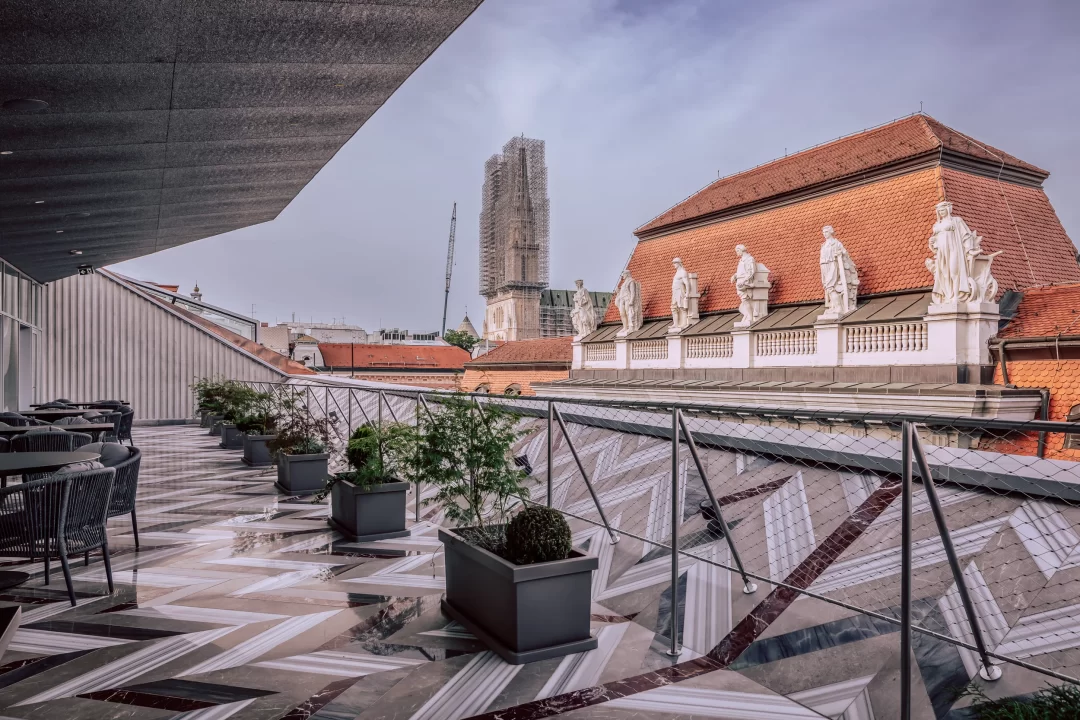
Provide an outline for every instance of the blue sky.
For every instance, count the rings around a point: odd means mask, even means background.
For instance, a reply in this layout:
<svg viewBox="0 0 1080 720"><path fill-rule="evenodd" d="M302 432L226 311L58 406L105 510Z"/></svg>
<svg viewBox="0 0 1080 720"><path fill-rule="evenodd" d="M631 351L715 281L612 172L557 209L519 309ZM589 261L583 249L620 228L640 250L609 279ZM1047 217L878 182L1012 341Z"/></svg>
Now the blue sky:
<svg viewBox="0 0 1080 720"><path fill-rule="evenodd" d="M159 282L180 283L186 293L197 280L208 301L270 321L299 317L423 331L437 330L441 321L446 244L452 203L458 202L457 248L448 324L456 327L467 307L478 328L484 302L478 294L478 220L483 163L514 134L546 140L551 204L551 286L569 289L580 276L592 290L611 290L634 245L632 230L715 179L804 148L918 111L920 103L936 119L1051 171L1046 189L1072 239L1080 239L1080 94L1075 90L1080 72L1080 4L1069 0L1016 2L960 0L738 2L723 0L487 0L371 119L275 221L208 239L116 266L121 272Z"/></svg>

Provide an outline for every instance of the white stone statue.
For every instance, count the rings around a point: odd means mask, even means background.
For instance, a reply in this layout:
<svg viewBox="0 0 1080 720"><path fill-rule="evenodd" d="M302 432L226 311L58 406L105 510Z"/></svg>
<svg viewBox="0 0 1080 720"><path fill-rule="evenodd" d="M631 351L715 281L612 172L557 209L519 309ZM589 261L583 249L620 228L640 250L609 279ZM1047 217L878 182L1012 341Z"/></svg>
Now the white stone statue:
<svg viewBox="0 0 1080 720"><path fill-rule="evenodd" d="M945 201L936 206L936 221L928 244L935 257L925 260L926 267L934 276L932 295L934 304L944 304L962 302L993 302L998 286L990 271L992 261L1001 251L988 255L983 255L981 246L982 238L974 233L962 218L952 214L952 203Z"/></svg>
<svg viewBox="0 0 1080 720"><path fill-rule="evenodd" d="M833 319L838 318L852 311L856 308L859 281L857 268L840 240L836 238L832 226L826 226L821 229L825 239L820 250L819 261L825 301L825 311L819 318L824 319Z"/></svg>
<svg viewBox="0 0 1080 720"><path fill-rule="evenodd" d="M615 303L620 315L622 329L617 333L617 337L623 337L639 329L642 325L642 311L640 283L633 278L628 270L624 270L621 275L622 281L615 299Z"/></svg>
<svg viewBox="0 0 1080 720"><path fill-rule="evenodd" d="M588 290L583 287L583 280L575 280L576 290L570 315L576 338L580 338L595 331L598 323L597 310L594 305L592 297Z"/></svg>
<svg viewBox="0 0 1080 720"><path fill-rule="evenodd" d="M672 324L668 332L678 332L690 326L690 304L691 290L690 275L684 267L680 258L673 258L673 264L676 269L672 282L672 293L670 307L672 314Z"/></svg>
<svg viewBox="0 0 1080 720"><path fill-rule="evenodd" d="M757 263L743 245L739 243L734 250L739 260L736 271L729 280L733 283L740 300L739 311L742 315L742 319L735 323L735 327L746 327L767 315L768 292L771 286L768 280L769 270L764 265Z"/></svg>

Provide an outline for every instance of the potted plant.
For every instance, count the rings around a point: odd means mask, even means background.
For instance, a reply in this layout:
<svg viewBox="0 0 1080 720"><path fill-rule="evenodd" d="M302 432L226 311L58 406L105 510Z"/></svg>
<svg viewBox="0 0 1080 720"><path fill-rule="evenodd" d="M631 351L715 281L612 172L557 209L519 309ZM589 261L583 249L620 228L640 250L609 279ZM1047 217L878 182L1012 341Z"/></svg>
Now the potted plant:
<svg viewBox="0 0 1080 720"><path fill-rule="evenodd" d="M243 451L242 462L253 467L263 467L271 465L273 461L268 443L276 437L277 414L273 396L266 393L260 393L254 401L248 413L238 418L235 423L237 428L242 434Z"/></svg>
<svg viewBox="0 0 1080 720"><path fill-rule="evenodd" d="M446 593L442 603L445 614L463 625L508 663L518 664L595 649L598 643L590 634L591 576L599 561L572 549L570 529L559 511L537 506L524 507L507 523L510 506L526 496L524 472L515 464L510 450L518 437L517 416L489 404L481 413L468 399L446 398L429 417L420 419L419 451L405 457L412 478L436 485L437 494L428 501L440 504L457 528L438 530L445 552Z"/></svg>
<svg viewBox="0 0 1080 720"><path fill-rule="evenodd" d="M247 386L236 381L226 381L226 387L223 393L223 418L220 432L221 438L220 447L227 449L238 449L243 447L243 433L236 427L236 421L248 414L259 400L262 394Z"/></svg>
<svg viewBox="0 0 1080 720"><path fill-rule="evenodd" d="M196 411L200 418L200 426L209 429L211 435L220 434L219 424L223 418L224 404L224 398L227 391L227 381L208 378L201 378L190 386L195 395ZM217 426L217 433L214 432Z"/></svg>
<svg viewBox="0 0 1080 720"><path fill-rule="evenodd" d="M313 417L307 410L299 393L286 394L280 399L277 420L277 436L266 444L277 465L277 480L275 484L279 491L291 495L316 493L323 489L329 474L328 464L332 425L330 419Z"/></svg>
<svg viewBox="0 0 1080 720"><path fill-rule="evenodd" d="M352 541L370 541L408 536L410 532L406 528L406 498L409 484L398 477L397 472L402 458L416 451L415 432L411 427L396 423L389 423L381 426L363 425L357 428L350 437L345 453L350 469L333 475L327 482L326 488L320 496L331 495L331 513L327 523Z"/></svg>

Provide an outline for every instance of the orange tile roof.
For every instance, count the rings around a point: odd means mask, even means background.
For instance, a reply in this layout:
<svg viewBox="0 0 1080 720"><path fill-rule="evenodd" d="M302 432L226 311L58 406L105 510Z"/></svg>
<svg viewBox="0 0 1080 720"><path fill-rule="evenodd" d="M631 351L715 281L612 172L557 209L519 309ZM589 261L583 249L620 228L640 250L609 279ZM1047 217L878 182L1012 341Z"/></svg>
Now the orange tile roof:
<svg viewBox="0 0 1080 720"><path fill-rule="evenodd" d="M813 186L856 176L865 172L945 150L993 163L1003 162L1008 166L1047 176L1046 171L950 128L925 115L913 115L873 129L850 135L718 180L663 213L635 231L640 233Z"/></svg>
<svg viewBox="0 0 1080 720"><path fill-rule="evenodd" d="M770 304L816 301L822 298L818 261L822 225L832 224L859 269L862 295L931 287L933 278L923 263L931 254L927 246L936 206L943 194L973 230L984 237L983 251L1006 250L994 261L993 272L1002 290L1080 280L1080 269L1075 260L1075 250L1042 188L1010 183L946 168L932 167L855 186L754 213L674 232L638 242L628 266L634 278L641 282L644 318L670 317L670 283L673 272L671 258L680 256L687 270L698 273L702 313L736 309L739 300L728 281L736 266L735 244L744 243L752 255L771 270ZM618 315L613 305L608 308L604 321L617 321Z"/></svg>
<svg viewBox="0 0 1080 720"><path fill-rule="evenodd" d="M572 360L572 336L513 341L506 342L483 355L467 363L468 367L503 364L564 363L568 368Z"/></svg>
<svg viewBox="0 0 1080 720"><path fill-rule="evenodd" d="M383 368L414 368L420 370L444 369L451 370L461 370L470 357L468 352L455 346L398 345L333 343L320 343L318 347L323 357L324 366L330 367Z"/></svg>
<svg viewBox="0 0 1080 720"><path fill-rule="evenodd" d="M1060 335L1080 335L1080 283L1073 284L1033 288L1026 290L1013 318L1005 328L999 333L999 337L1008 338L1041 337ZM1077 386L1080 390L1080 377L1076 377Z"/></svg>
<svg viewBox="0 0 1080 720"><path fill-rule="evenodd" d="M1048 409L1048 418L1053 421L1065 421L1073 407L1080 406L1080 360L1041 360L1025 361L1010 360L1008 364L1009 381L1015 386L1025 388L1050 388L1050 403ZM1038 433L1014 433L988 444L988 449L1014 454L1035 455L1038 447ZM1080 449L1065 449L1065 435L1061 433L1047 433L1045 440L1045 456L1050 459L1071 460L1080 460ZM1002 384L1000 366L996 366L994 384Z"/></svg>

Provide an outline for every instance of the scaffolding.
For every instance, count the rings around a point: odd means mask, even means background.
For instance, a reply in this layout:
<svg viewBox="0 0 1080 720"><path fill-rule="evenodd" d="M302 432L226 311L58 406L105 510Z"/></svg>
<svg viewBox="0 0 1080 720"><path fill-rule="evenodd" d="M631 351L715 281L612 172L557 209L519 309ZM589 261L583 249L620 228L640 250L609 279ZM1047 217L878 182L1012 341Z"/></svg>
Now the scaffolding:
<svg viewBox="0 0 1080 720"><path fill-rule="evenodd" d="M548 283L549 261L549 204L544 141L520 136L507 141L500 154L494 155L486 161L480 220L480 293L490 299L502 292L518 289L542 290Z"/></svg>

